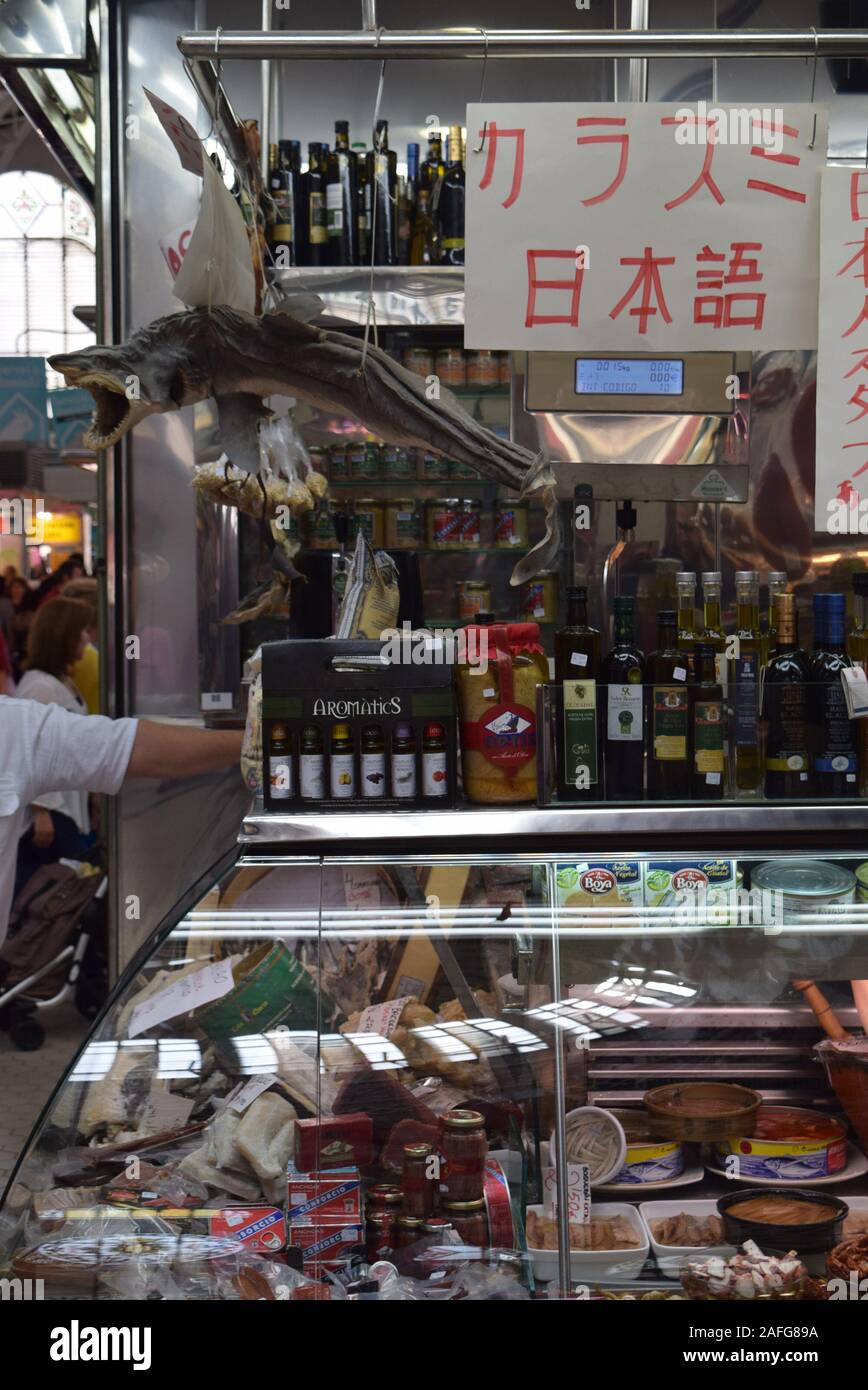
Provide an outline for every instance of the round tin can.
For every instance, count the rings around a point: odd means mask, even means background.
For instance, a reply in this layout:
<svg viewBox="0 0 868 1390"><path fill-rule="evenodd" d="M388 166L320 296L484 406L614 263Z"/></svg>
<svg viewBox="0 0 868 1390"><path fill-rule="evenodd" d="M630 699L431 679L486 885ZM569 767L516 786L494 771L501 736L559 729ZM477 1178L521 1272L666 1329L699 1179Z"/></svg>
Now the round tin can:
<svg viewBox="0 0 868 1390"><path fill-rule="evenodd" d="M525 547L529 544L528 504L510 499L504 499L495 503L493 518L493 543L496 548L509 549Z"/></svg>
<svg viewBox="0 0 868 1390"><path fill-rule="evenodd" d="M387 481L410 481L415 479L415 461L409 450L389 445L384 445L381 452L383 476Z"/></svg>
<svg viewBox="0 0 868 1390"><path fill-rule="evenodd" d="M636 1111L612 1110L612 1114L618 1119L624 1130L627 1143L624 1164L612 1181L617 1184L637 1184L668 1181L682 1174L685 1162L683 1142L676 1139L668 1139L654 1134L646 1115Z"/></svg>
<svg viewBox="0 0 868 1390"><path fill-rule="evenodd" d="M794 916L833 913L841 906L854 902L856 893L856 877L851 871L826 861L786 856L762 863L751 872L751 888L781 895L785 914Z"/></svg>
<svg viewBox="0 0 868 1390"><path fill-rule="evenodd" d="M763 1105L758 1112L755 1132L746 1138L736 1135L715 1145L719 1166L730 1170L732 1155L738 1158L736 1174L739 1178L809 1183L841 1172L847 1165L846 1127L834 1117L795 1107Z"/></svg>
<svg viewBox="0 0 868 1390"><path fill-rule="evenodd" d="M463 622L473 622L478 612L491 609L491 587L486 581L459 581L456 586L457 604L457 612L459 619Z"/></svg>
<svg viewBox="0 0 868 1390"><path fill-rule="evenodd" d="M435 371L441 382L449 386L465 386L467 380L464 354L461 348L451 347L437 351L435 362Z"/></svg>
<svg viewBox="0 0 868 1390"><path fill-rule="evenodd" d="M418 545L420 538L419 516L414 498L397 498L388 500L385 505L385 545L387 549L413 549Z"/></svg>
<svg viewBox="0 0 868 1390"><path fill-rule="evenodd" d="M311 549L320 550L331 550L336 544L336 538L332 513L327 504L318 508L311 527L309 543Z"/></svg>
<svg viewBox="0 0 868 1390"><path fill-rule="evenodd" d="M477 547L481 545L481 502L475 499L465 499L461 502L462 516L461 534L460 539L463 545Z"/></svg>
<svg viewBox="0 0 868 1390"><path fill-rule="evenodd" d="M354 502L350 530L353 541L361 531L370 543L375 549L382 548L384 540L384 505L381 500L369 498L357 498Z"/></svg>
<svg viewBox="0 0 868 1390"><path fill-rule="evenodd" d="M499 364L495 353L490 350L479 350L471 352L467 355L466 368L466 379L468 385L485 388L497 386L499 378Z"/></svg>
<svg viewBox="0 0 868 1390"><path fill-rule="evenodd" d="M435 368L434 353L430 348L411 347L406 350L404 357L404 365L411 371L421 376L426 377L434 373Z"/></svg>
<svg viewBox="0 0 868 1390"><path fill-rule="evenodd" d="M378 446L372 442L351 444L348 448L349 473L351 480L377 480L380 476L380 459Z"/></svg>
<svg viewBox="0 0 868 1390"><path fill-rule="evenodd" d="M553 624L558 620L558 576L556 571L542 571L525 586L522 608L522 617L524 621Z"/></svg>
<svg viewBox="0 0 868 1390"><path fill-rule="evenodd" d="M433 548L453 548L462 544L463 514L460 501L456 498L437 498L427 503L427 538L429 546Z"/></svg>
<svg viewBox="0 0 868 1390"><path fill-rule="evenodd" d="M449 479L450 465L449 460L442 456L420 451L418 458L418 474L421 479L427 481L440 481Z"/></svg>
<svg viewBox="0 0 868 1390"><path fill-rule="evenodd" d="M329 476L332 481L349 480L349 466L347 448L345 444L331 445L329 461Z"/></svg>

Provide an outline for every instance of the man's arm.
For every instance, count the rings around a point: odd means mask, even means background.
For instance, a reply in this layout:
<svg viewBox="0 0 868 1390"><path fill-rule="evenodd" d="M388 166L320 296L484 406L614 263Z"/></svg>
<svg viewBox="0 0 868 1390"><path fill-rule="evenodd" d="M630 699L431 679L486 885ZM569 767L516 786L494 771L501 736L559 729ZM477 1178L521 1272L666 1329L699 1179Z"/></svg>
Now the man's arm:
<svg viewBox="0 0 868 1390"><path fill-rule="evenodd" d="M205 730L175 725L164 725L140 719L126 775L127 778L178 778L221 769L239 762L244 730Z"/></svg>

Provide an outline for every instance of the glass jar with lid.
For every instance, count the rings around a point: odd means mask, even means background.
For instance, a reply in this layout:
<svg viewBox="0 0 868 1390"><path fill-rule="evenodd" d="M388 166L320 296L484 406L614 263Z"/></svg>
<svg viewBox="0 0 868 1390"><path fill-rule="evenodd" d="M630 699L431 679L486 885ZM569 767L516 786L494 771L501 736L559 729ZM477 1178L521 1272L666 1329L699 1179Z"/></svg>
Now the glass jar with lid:
<svg viewBox="0 0 868 1390"><path fill-rule="evenodd" d="M485 1163L488 1151L487 1138L482 1114L476 1110L460 1109L448 1112L441 1117L440 1149L442 1160L440 1179L440 1195L443 1202L456 1202L483 1199Z"/></svg>
<svg viewBox="0 0 868 1390"><path fill-rule="evenodd" d="M402 1182L403 1200L403 1210L406 1215L426 1218L432 1214L434 1210L436 1191L432 1163L433 1153L432 1146L427 1143L404 1145Z"/></svg>
<svg viewBox="0 0 868 1390"><path fill-rule="evenodd" d="M463 658L457 665L457 681L464 790L469 801L480 803L506 803L533 802L536 798L536 686L549 682L549 664L540 642L539 627L534 623L482 625L478 622L462 628Z"/></svg>
<svg viewBox="0 0 868 1390"><path fill-rule="evenodd" d="M462 1242L468 1245L483 1247L488 1246L488 1225L485 1208L485 1203L483 1199L446 1202L442 1204L442 1213L451 1224Z"/></svg>

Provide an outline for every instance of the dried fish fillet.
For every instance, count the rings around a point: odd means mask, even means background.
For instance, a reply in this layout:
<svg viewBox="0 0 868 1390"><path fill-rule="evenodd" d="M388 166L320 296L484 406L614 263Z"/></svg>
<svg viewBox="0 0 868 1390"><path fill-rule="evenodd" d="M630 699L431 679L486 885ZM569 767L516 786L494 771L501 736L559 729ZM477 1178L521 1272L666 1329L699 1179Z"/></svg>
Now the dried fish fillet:
<svg viewBox="0 0 868 1390"><path fill-rule="evenodd" d="M286 1172L287 1164L294 1150L296 1111L288 1101L273 1092L266 1092L255 1099L241 1117L237 1135L238 1148L263 1183L281 1178Z"/></svg>

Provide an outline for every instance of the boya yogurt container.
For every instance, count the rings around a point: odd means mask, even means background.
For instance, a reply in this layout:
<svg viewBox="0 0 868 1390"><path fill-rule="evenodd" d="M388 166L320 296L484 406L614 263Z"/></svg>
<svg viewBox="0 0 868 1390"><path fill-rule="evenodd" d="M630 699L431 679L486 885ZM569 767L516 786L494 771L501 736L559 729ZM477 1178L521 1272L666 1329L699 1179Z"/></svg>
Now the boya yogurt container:
<svg viewBox="0 0 868 1390"><path fill-rule="evenodd" d="M610 1111L620 1122L624 1130L627 1142L624 1165L615 1177L609 1181L613 1184L634 1184L659 1183L673 1180L682 1174L685 1165L684 1146L681 1141L653 1135L647 1115L629 1110Z"/></svg>
<svg viewBox="0 0 868 1390"><path fill-rule="evenodd" d="M834 1175L845 1168L847 1161L846 1131L844 1125L834 1117L815 1111L795 1107L763 1105L758 1111L755 1133L749 1137L734 1136L714 1146L721 1166L734 1178L757 1178L793 1182L805 1182Z"/></svg>

